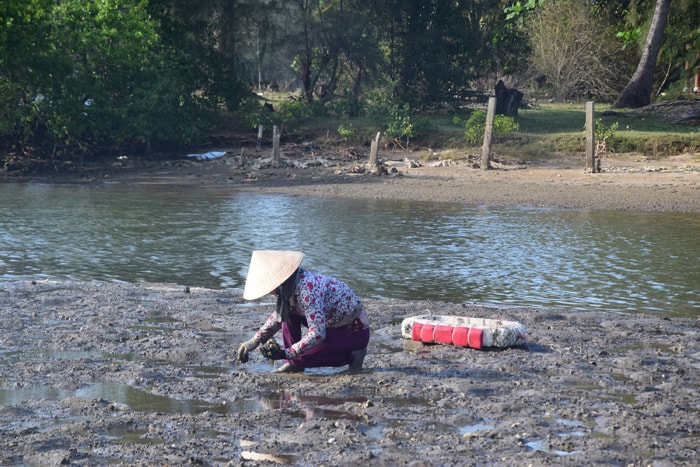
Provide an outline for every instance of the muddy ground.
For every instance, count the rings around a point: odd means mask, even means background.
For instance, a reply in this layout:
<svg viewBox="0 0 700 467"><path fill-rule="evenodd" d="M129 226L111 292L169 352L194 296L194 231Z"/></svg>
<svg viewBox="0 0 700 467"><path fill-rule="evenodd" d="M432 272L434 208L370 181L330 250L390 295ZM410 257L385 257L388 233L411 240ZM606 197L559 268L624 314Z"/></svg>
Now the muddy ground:
<svg viewBox="0 0 700 467"><path fill-rule="evenodd" d="M309 466L364 465L620 465L695 466L700 462L700 317L629 315L584 310L499 308L441 302L365 301L373 329L364 371L354 375L341 369L318 369L299 375L271 374L272 365L256 352L245 366L233 362L233 352L262 322L272 303L244 303L239 290L203 290L185 285L36 281L0 283L0 465L264 465L285 464ZM469 161L423 161L420 155L393 154L385 158L387 173L376 177L357 170L363 159L355 154L298 154L285 158L286 168L270 168L262 154L248 159L232 148L228 157L206 162L184 160L148 167L134 160L75 174L44 174L28 177L5 174L5 181L57 183L169 183L314 196L339 196L617 210L700 212L700 160L695 153L657 161L634 156L604 160L603 174L585 174L578 158L545 165L509 164L492 171L475 170ZM405 317L427 312L519 320L528 330L529 343L526 347L487 351L410 342L401 337L400 324Z"/></svg>
<svg viewBox="0 0 700 467"><path fill-rule="evenodd" d="M0 286L0 465L261 465L265 464L322 465L697 465L700 436L700 326L697 318L669 318L554 309L510 309L435 302L369 301L365 302L374 328L363 372L351 375L345 368L308 370L302 375L271 374L272 365L256 352L248 364L237 364L231 359L238 342L252 334L273 304L243 302L239 291L187 288L183 285L55 282L17 282ZM417 343L401 338L400 324L404 317L424 313L495 317L520 321L529 332L527 347L488 351Z"/></svg>

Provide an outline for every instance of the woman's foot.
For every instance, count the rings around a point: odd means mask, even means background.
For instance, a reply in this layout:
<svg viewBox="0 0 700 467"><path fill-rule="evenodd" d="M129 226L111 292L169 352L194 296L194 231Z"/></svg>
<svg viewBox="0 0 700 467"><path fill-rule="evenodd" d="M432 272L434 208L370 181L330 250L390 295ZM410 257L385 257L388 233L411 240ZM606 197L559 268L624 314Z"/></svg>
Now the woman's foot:
<svg viewBox="0 0 700 467"><path fill-rule="evenodd" d="M304 368L302 367L297 366L289 362L285 362L282 366L276 369L272 370L272 373L299 373L304 372Z"/></svg>
<svg viewBox="0 0 700 467"><path fill-rule="evenodd" d="M352 351L352 360L349 366L349 370L354 371L358 371L362 369L363 362L365 357L367 353L367 348Z"/></svg>

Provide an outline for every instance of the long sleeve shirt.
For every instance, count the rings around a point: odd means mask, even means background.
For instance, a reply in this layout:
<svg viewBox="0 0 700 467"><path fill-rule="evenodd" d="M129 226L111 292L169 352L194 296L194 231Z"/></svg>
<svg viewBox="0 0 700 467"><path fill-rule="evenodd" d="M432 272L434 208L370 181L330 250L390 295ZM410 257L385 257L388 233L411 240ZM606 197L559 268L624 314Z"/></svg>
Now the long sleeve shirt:
<svg viewBox="0 0 700 467"><path fill-rule="evenodd" d="M301 339L285 351L287 359L292 359L302 354L325 340L327 328L332 328L350 324L354 317L358 319L363 327L370 327L367 316L363 309L356 317L357 310L361 308L361 299L343 282L331 277L301 269L295 289L294 302L291 310L292 314L306 317L308 330ZM281 324L278 320L274 311L255 335L261 344L270 339L275 333L281 329Z"/></svg>

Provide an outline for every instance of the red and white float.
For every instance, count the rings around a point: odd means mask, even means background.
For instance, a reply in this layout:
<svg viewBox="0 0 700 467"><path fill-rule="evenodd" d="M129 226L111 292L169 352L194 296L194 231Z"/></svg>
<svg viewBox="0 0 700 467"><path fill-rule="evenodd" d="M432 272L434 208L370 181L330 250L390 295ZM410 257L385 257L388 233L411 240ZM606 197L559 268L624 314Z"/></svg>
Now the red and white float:
<svg viewBox="0 0 700 467"><path fill-rule="evenodd" d="M402 337L425 343L438 343L480 349L493 347L500 348L521 346L527 343L527 334L523 324L513 321L458 316L436 315L420 315L404 319L401 325Z"/></svg>

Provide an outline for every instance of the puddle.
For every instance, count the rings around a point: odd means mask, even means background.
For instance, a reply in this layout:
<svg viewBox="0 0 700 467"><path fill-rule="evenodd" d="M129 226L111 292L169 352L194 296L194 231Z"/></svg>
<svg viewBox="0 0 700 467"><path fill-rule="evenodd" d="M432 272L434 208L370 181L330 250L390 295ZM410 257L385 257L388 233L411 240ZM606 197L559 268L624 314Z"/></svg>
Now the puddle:
<svg viewBox="0 0 700 467"><path fill-rule="evenodd" d="M363 404L367 403L368 399L363 397L332 398L321 396L300 396L293 394L288 394L282 393L278 395L273 395L260 401L263 407L270 410L281 410L289 414L306 420L319 419L362 421L368 419L364 414L341 410L327 407L339 406L348 403Z"/></svg>
<svg viewBox="0 0 700 467"><path fill-rule="evenodd" d="M320 396L299 396L292 394L274 394L256 399L247 399L215 403L194 399L179 399L158 395L124 384L104 382L87 385L76 390L61 389L43 386L30 388L0 389L0 405L17 406L28 400L42 400L58 401L70 398L103 399L109 401L115 410L132 410L140 412L175 414L198 414L206 412L221 414L237 414L243 412L258 412L268 410L280 410L293 416L307 420L316 419L346 420L359 421L367 419L363 414L332 408L347 403L364 404L369 400L364 397L331 398Z"/></svg>
<svg viewBox="0 0 700 467"><path fill-rule="evenodd" d="M459 432L463 437L467 437L472 436L479 431L493 429L495 426L491 425L480 423L478 424L459 427Z"/></svg>
<svg viewBox="0 0 700 467"><path fill-rule="evenodd" d="M585 422L577 420L572 420L560 418L553 419L545 416L545 420L552 421L559 425L572 429L581 428L577 430L567 431L558 433L557 436L561 438L565 438L571 436L580 437L587 436L591 433L586 430L595 426L595 424L591 422Z"/></svg>
<svg viewBox="0 0 700 467"><path fill-rule="evenodd" d="M241 451L241 459L244 460L256 461L265 462L270 462L287 465L292 464L296 462L297 456L293 455L277 454L276 455L261 453L253 451Z"/></svg>
<svg viewBox="0 0 700 467"><path fill-rule="evenodd" d="M617 393L611 396L610 400L617 402L626 404L633 405L637 404L637 396L633 394L624 393L620 392L622 393Z"/></svg>
<svg viewBox="0 0 700 467"><path fill-rule="evenodd" d="M251 449L257 445L258 443L246 440L241 440L239 444L242 449L240 455L241 460L257 461L262 462L269 462L286 465L295 464L298 460L298 455L290 454L279 454L281 453L273 454L262 453Z"/></svg>
<svg viewBox="0 0 700 467"><path fill-rule="evenodd" d="M192 365L185 367L193 373L192 377L205 379L212 378L218 378L222 376L221 375L230 373L230 368L210 365Z"/></svg>
<svg viewBox="0 0 700 467"><path fill-rule="evenodd" d="M375 342L375 348L385 352L377 352L377 354L387 353L389 354L394 353L401 352L405 350L410 350L404 345L398 345L394 343L380 342ZM413 342L411 341L405 341L408 342Z"/></svg>
<svg viewBox="0 0 700 467"><path fill-rule="evenodd" d="M180 320L166 315L161 316L153 316L143 319L142 321L147 323L160 324L169 324L182 322Z"/></svg>
<svg viewBox="0 0 700 467"><path fill-rule="evenodd" d="M384 430L386 426L385 424L375 424L375 425L363 427L360 427L360 431L366 436L372 439L379 441L384 439Z"/></svg>
<svg viewBox="0 0 700 467"><path fill-rule="evenodd" d="M152 437L144 436L149 433L149 429L115 429L109 431L107 434L107 438L110 444L116 445L125 444L135 444L152 445L165 443L164 439L157 437Z"/></svg>
<svg viewBox="0 0 700 467"><path fill-rule="evenodd" d="M116 383L104 382L89 385L76 390L60 389L42 386L29 388L7 389L0 389L0 405L13 406L28 400L46 400L57 401L74 397L92 399L104 399L113 404L116 410L130 409L135 411L174 414L196 414L206 412L225 414L260 410L261 404L254 400L239 400L232 404L226 402L214 403L193 399L185 400L156 395L132 386Z"/></svg>
<svg viewBox="0 0 700 467"><path fill-rule="evenodd" d="M57 351L46 349L31 348L26 350L12 350L0 352L0 364L15 364L26 361L31 362L42 363L59 360L82 360L90 358L101 358L103 354L101 352L79 351Z"/></svg>
<svg viewBox="0 0 700 467"><path fill-rule="evenodd" d="M550 449L546 442L541 440L537 440L535 441L531 441L526 443L526 447L527 446L534 451L554 454L560 456L567 456L581 453L584 451L566 451Z"/></svg>

